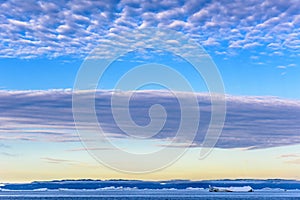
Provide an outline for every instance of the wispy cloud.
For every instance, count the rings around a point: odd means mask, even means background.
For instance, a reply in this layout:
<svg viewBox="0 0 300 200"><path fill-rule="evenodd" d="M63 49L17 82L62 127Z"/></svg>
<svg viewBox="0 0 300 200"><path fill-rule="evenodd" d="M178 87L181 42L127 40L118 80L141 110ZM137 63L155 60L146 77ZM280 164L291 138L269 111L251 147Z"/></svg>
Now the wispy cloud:
<svg viewBox="0 0 300 200"><path fill-rule="evenodd" d="M286 163L293 164L300 165L300 158L292 160L286 162Z"/></svg>
<svg viewBox="0 0 300 200"><path fill-rule="evenodd" d="M104 151L108 150L106 151L112 150L116 150L112 148L98 147L100 148L80 148L65 150L68 151L72 152L83 151L88 151L86 150L91 151Z"/></svg>
<svg viewBox="0 0 300 200"><path fill-rule="evenodd" d="M284 159L284 162L290 164L295 164L299 165L300 163L300 154L284 154L279 157L282 159Z"/></svg>
<svg viewBox="0 0 300 200"><path fill-rule="evenodd" d="M165 0L159 1L144 1L138 2L134 0L110 1L79 1L75 0L65 1L19 1L10 0L0 3L0 20L1 24L0 31L0 57L19 57L28 58L39 56L57 57L63 55L86 56L104 38L112 34L119 34L125 31L129 32L135 28L152 27L168 28L183 32L209 48L223 43L221 52L232 48L243 49L259 47L271 52L275 49L279 52L287 50L291 52L299 52L300 16L298 10L300 6L299 1L288 0L284 1L256 0L242 1L236 0L229 2L215 0L211 1L202 0L198 1L193 0L183 1L176 0L172 1Z"/></svg>
<svg viewBox="0 0 300 200"><path fill-rule="evenodd" d="M91 167L99 167L99 166L91 164L77 160L64 159L60 158L52 157L41 157L40 160L42 160L42 161L50 164L61 165L69 165L73 166L90 168Z"/></svg>
<svg viewBox="0 0 300 200"><path fill-rule="evenodd" d="M279 69L286 69L288 67L281 65L276 67Z"/></svg>
<svg viewBox="0 0 300 200"><path fill-rule="evenodd" d="M300 158L300 154L284 154L279 157L281 158Z"/></svg>
<svg viewBox="0 0 300 200"><path fill-rule="evenodd" d="M217 148L266 148L296 144L300 144L300 102L295 100L281 99L274 97L227 96L227 114L224 128L221 136L217 144ZM0 106L1 140L11 139L20 140L38 141L61 142L74 142L79 141L75 128L72 113L72 91L68 90L53 90L49 91L0 91ZM140 91L134 95L130 107L130 111L133 119L138 125L145 126L150 122L149 113L150 106L156 103L161 104L165 108L168 115L164 126L160 133L152 138L158 140L171 138L175 135L180 123L180 108L174 96L167 92L161 91ZM101 125L106 132L108 137L119 138L129 138L119 128L116 124L113 117L111 109L111 91L98 91L96 97L96 108L98 117ZM198 93L198 97L200 108L200 118L199 129L193 145L200 146L206 133L210 118L211 113L210 98L208 94ZM178 146L182 145L185 138L180 138L183 140L178 142ZM123 92L119 95L129 95L132 93L127 92ZM89 129L89 123L86 123L84 128ZM183 95L189 98L188 92ZM187 137L189 133L187 130Z"/></svg>
<svg viewBox="0 0 300 200"><path fill-rule="evenodd" d="M10 148L10 146L5 144L0 143L0 148L6 148L4 149Z"/></svg>
<svg viewBox="0 0 300 200"><path fill-rule="evenodd" d="M16 154L15 154L7 152L0 152L0 155L2 155L10 157L15 157L18 155Z"/></svg>
<svg viewBox="0 0 300 200"><path fill-rule="evenodd" d="M0 155L11 157L14 157L18 155L13 153L11 153L7 151L11 149L11 146L1 143L0 144Z"/></svg>

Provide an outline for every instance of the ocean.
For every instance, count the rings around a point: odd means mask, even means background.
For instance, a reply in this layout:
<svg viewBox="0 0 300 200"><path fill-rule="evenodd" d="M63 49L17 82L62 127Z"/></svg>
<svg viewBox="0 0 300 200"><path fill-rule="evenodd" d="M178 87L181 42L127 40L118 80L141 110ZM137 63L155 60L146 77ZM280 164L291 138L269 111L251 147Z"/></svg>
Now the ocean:
<svg viewBox="0 0 300 200"><path fill-rule="evenodd" d="M50 200L54 199L77 200L92 200L96 199L109 200L139 200L143 199L148 200L179 200L183 199L200 200L231 199L239 200L242 199L266 200L273 199L289 200L294 199L300 199L300 190L285 191L279 190L281 191L273 190L267 191L263 190L259 191L255 191L250 193L245 192L221 193L212 193L205 190L141 190L137 189L129 190L43 190L42 189L38 191L0 191L0 200L19 200L23 199L28 200Z"/></svg>

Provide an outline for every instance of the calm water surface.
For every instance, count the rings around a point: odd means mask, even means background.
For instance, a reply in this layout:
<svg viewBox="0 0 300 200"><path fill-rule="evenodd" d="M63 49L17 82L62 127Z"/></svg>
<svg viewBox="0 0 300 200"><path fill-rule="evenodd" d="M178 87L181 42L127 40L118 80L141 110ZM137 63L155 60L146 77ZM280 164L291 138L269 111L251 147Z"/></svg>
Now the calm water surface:
<svg viewBox="0 0 300 200"><path fill-rule="evenodd" d="M300 191L256 191L252 193L212 193L202 190L198 191L188 190L166 190L132 190L128 191L124 190L115 190L97 191L92 191L0 191L0 200L19 200L23 199L28 200L50 200L54 199L77 200L92 200L96 199L109 200L131 200L135 199L139 200L143 199L150 200L169 200L192 199L190 200L198 199L202 200L225 199L237 199L235 200L244 199L264 200L275 199L280 199L285 200L298 199L300 200Z"/></svg>

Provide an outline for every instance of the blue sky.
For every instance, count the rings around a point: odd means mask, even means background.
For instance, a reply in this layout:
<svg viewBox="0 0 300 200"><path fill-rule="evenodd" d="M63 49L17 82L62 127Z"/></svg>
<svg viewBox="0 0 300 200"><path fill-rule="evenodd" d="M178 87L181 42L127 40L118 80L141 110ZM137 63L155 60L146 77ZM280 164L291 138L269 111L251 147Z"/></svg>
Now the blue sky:
<svg viewBox="0 0 300 200"><path fill-rule="evenodd" d="M203 175L192 166L199 165L192 158L195 153L191 153L170 170L156 174L140 176L126 175L104 169L98 169L98 164L83 151L72 122L71 103L71 92L78 72L84 60L95 47L106 53L112 52L112 46L121 46L134 30L146 28L161 28L179 32L202 46L207 52L215 63L223 80L228 103L227 117L221 139L217 145L216 158L212 158L204 165L208 168L214 167L218 160L229 152L237 155L238 159L230 161L238 166L242 164L247 156L259 155L256 161L261 163L262 170L256 173L252 168L250 177L272 177L276 176L292 178L294 174L299 172L300 148L299 130L300 96L299 88L300 82L300 1L294 0L251 0L247 1L235 0L195 0L179 1L175 0L147 1L128 0L114 1L31 1L7 0L0 3L0 120L0 159L8 164L0 167L0 181L21 181L37 179L33 170L19 170L16 163L25 162L32 168L35 163L45 167L42 171L53 169L61 170L66 166L70 167L68 175L61 173L45 173L40 179L87 177L95 178L99 174L109 178L185 178L179 170L188 166L194 173L187 178L220 178L216 175ZM132 52L112 64L110 69L100 82L99 89L112 89L118 78L125 72L136 65L153 61L170 66L185 76L199 94L199 101L205 102L207 90L204 83L187 64L175 56L167 54L152 55L153 51L148 51L148 58L137 52ZM174 104L168 97L150 90L140 95L146 104L151 102L148 97L165 100L170 103L166 107L172 111ZM111 113L106 112L104 123L114 138L123 137L110 118ZM139 123L146 124L149 119L139 116L144 113L135 109L142 107L143 102L137 101L132 104L136 119L142 118ZM241 177L246 176L242 170L236 172L230 171L229 160L221 177ZM291 173L279 172L279 168L269 172L262 165L271 166L278 165ZM168 122L168 131L172 132L178 122L177 115ZM77 173L84 167L91 167L91 173ZM263 155L271 156L267 164L262 162ZM153 84L142 89L162 89ZM195 140L196 147L204 139L200 137ZM98 97L104 101L109 93L103 93L104 97ZM209 112L203 112L204 119L208 118ZM46 147L43 151L35 152L42 147ZM133 61L140 56L141 61ZM158 78L165 75L157 73ZM57 144L59 150L54 150Z"/></svg>
<svg viewBox="0 0 300 200"><path fill-rule="evenodd" d="M299 69L298 65L299 61L298 57L287 59L294 61L288 62L283 58L263 57L258 60L253 60L245 55L237 55L224 60L223 56L210 54L218 67L224 82L226 93L236 95L258 95L277 96L285 98L299 99L300 95L298 91L299 75ZM55 58L56 59L42 58L27 59L11 58L2 58L0 61L0 83L1 89L14 90L40 90L51 89L72 88L76 77L77 72L83 60L71 57ZM255 63L263 61L267 63L261 64Z"/></svg>

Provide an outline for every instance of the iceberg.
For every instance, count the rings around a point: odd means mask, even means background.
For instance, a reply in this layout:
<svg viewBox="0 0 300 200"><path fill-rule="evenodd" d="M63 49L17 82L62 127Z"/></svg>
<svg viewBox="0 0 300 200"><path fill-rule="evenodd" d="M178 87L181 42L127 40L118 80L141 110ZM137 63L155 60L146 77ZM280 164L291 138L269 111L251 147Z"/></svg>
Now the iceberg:
<svg viewBox="0 0 300 200"><path fill-rule="evenodd" d="M251 189L253 188L249 186L237 187L215 187L209 186L209 192L252 192L255 190Z"/></svg>

